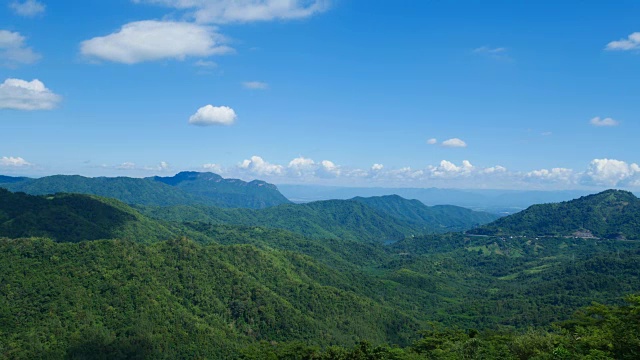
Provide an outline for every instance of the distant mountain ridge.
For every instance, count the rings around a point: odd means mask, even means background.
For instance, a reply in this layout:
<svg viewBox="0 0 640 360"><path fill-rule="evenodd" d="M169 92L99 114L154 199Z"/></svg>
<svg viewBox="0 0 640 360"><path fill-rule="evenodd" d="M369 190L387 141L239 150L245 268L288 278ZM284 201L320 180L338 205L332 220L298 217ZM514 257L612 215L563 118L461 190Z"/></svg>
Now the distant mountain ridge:
<svg viewBox="0 0 640 360"><path fill-rule="evenodd" d="M427 206L418 200L409 200L397 195L388 195L372 197L356 197L351 200L360 202L396 218L414 224L432 224L434 232L455 231L460 231L472 228L479 225L488 223L497 219L499 215L476 211L452 205L445 205Z"/></svg>
<svg viewBox="0 0 640 360"><path fill-rule="evenodd" d="M149 179L169 185L180 189L200 199L207 199L213 205L223 207L252 208L257 209L290 203L290 201L280 193L275 185L259 180L255 180L248 182L237 179L226 179L216 174L208 172L181 172L172 177L160 177L156 176Z"/></svg>
<svg viewBox="0 0 640 360"><path fill-rule="evenodd" d="M620 190L609 190L596 194L582 197L566 202L535 205L519 213L502 218L496 221L467 232L471 234L492 235L572 236L587 237L591 236L610 239L618 238L623 239L640 239L640 200L631 192Z"/></svg>
<svg viewBox="0 0 640 360"><path fill-rule="evenodd" d="M75 175L57 175L34 179L30 178L12 178L0 179L0 186L15 192L23 192L33 195L42 195L58 193L69 193L88 194L112 198L131 204L161 206L202 204L223 207L236 207L261 208L289 203L274 185L259 181L246 182L235 179L224 179L218 175L211 173L182 172L172 177L133 178L127 177L102 177L92 178Z"/></svg>
<svg viewBox="0 0 640 360"><path fill-rule="evenodd" d="M589 191L572 190L550 191L522 190L475 189L423 188L399 188L365 187L361 188L306 185L296 185L278 184L279 190L292 201L299 202L319 201L329 199L349 199L355 197L368 197L395 194L408 199L417 199L427 206L442 205L454 205L480 211L484 211L501 214L511 214L523 210L528 207L535 204L565 201L589 194Z"/></svg>

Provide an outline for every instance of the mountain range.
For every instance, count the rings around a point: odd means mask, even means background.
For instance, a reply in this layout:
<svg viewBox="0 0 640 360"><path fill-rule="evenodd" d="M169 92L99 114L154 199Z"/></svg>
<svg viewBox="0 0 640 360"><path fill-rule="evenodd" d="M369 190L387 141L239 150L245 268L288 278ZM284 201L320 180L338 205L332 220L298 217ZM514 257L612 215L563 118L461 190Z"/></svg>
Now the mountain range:
<svg viewBox="0 0 640 360"><path fill-rule="evenodd" d="M90 178L74 175L58 175L39 178L14 178L5 176L0 179L0 186L15 192L23 192L34 195L41 195L59 193L79 193L114 198L129 204L164 206L192 204L200 204L223 207L262 208L283 204L290 203L278 190L274 185L261 181L246 182L236 179L224 179L218 175L210 173L182 172L172 177L159 177L141 178L117 177L113 178L105 177Z"/></svg>
<svg viewBox="0 0 640 360"><path fill-rule="evenodd" d="M295 202L306 202L333 199L347 199L355 197L369 197L395 194L410 199L416 199L429 206L438 205L454 205L479 211L483 211L506 215L515 213L535 204L557 202L570 200L580 196L588 195L589 191L571 190L549 191L523 190L468 189L426 188L403 188L361 187L357 188L310 185L299 185L279 184L278 188L286 197Z"/></svg>

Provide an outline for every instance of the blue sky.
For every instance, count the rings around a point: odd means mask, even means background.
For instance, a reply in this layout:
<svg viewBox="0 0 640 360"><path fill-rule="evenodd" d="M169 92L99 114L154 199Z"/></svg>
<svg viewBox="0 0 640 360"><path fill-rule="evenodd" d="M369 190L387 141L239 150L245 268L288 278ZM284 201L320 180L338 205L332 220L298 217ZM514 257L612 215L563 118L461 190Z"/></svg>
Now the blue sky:
<svg viewBox="0 0 640 360"><path fill-rule="evenodd" d="M567 189L616 187L640 189L640 147L636 140L640 130L640 4L636 1L516 1L210 0L143 0L85 1L9 0L0 3L0 174L38 176L61 173L94 176L147 176L188 170L213 171L227 177L258 178L278 183L305 183L358 186Z"/></svg>

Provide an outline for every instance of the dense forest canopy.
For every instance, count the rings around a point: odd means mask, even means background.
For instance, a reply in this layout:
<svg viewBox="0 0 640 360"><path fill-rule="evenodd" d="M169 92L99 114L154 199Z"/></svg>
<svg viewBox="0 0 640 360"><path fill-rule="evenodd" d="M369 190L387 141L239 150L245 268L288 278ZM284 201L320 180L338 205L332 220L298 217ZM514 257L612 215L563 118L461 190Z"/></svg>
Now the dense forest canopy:
<svg viewBox="0 0 640 360"><path fill-rule="evenodd" d="M511 359L635 358L640 348L636 339L638 298L630 295L640 290L640 242L620 238L537 236L526 232L478 236L456 232L420 235L415 227L450 220L454 227L486 215L456 208L431 207L395 196L319 202L302 205L286 204L262 210L220 208L189 205L167 207L129 206L117 200L88 195L66 194L36 196L0 190L0 355L12 359L53 358L169 358L428 359L490 358ZM623 192L612 191L576 200L590 205L583 214L627 219L636 199ZM514 225L519 218L515 215L485 226L490 228L503 221ZM548 205L560 212L566 204ZM594 301L606 304L591 306Z"/></svg>

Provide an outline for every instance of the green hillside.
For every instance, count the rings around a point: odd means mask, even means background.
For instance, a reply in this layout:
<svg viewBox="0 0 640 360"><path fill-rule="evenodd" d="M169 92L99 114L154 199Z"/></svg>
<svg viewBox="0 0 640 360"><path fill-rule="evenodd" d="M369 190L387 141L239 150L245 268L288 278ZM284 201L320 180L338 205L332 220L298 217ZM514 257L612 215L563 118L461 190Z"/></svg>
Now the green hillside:
<svg viewBox="0 0 640 360"><path fill-rule="evenodd" d="M188 222L205 222L217 224L227 224L284 229L313 239L336 239L372 242L380 242L386 240L398 240L408 236L433 232L432 228L426 224L409 223L373 209L359 202L346 200L329 200L303 204L288 204L259 210L245 209L224 209L215 207L199 206L153 207L138 207L142 212L151 217L167 221Z"/></svg>
<svg viewBox="0 0 640 360"><path fill-rule="evenodd" d="M619 190L608 190L600 193L561 203L534 205L519 213L499 219L494 222L471 231L472 234L498 235L574 236L587 237L592 236L609 239L617 238L630 239L640 239L640 199L630 192Z"/></svg>
<svg viewBox="0 0 640 360"><path fill-rule="evenodd" d="M497 219L497 215L484 212L473 211L462 207L446 205L428 206L417 200L408 200L397 195L389 195L387 196L367 197L355 197L352 200L365 204L381 212L383 212L396 218L413 224L425 226L426 223L431 228L431 232L463 231L491 222Z"/></svg>
<svg viewBox="0 0 640 360"><path fill-rule="evenodd" d="M144 354L144 358L206 358L234 357L247 344L262 340L277 342L299 340L311 344L351 343L365 337L377 342L406 343L418 324L397 310L345 289L350 286L348 277L305 256L287 252L262 251L250 246L202 246L183 240L144 245L120 241L99 241L76 244L58 244L45 240L0 240L0 273L4 274L0 293L0 331L4 353L20 354L21 358L77 356L117 346L123 353L121 359Z"/></svg>
<svg viewBox="0 0 640 360"><path fill-rule="evenodd" d="M397 196L387 196L374 198L355 198L351 200L336 200L320 201L302 204L288 204L258 210L246 209L226 209L204 206L144 207L138 207L141 211L151 217L167 221L186 222L201 222L217 224L229 224L284 229L313 239L336 239L375 242L390 240L399 240L405 237L467 229L493 220L498 217L492 214L477 212L453 206L440 206L428 207L415 200L407 200Z"/></svg>
<svg viewBox="0 0 640 360"><path fill-rule="evenodd" d="M291 202L280 193L275 185L257 180L246 182L236 179L225 179L216 174L207 172L203 173L195 172L181 172L172 177L151 177L152 180L179 188L192 195L200 199L208 199L212 205L230 208L252 208L259 209L284 204Z"/></svg>
<svg viewBox="0 0 640 360"><path fill-rule="evenodd" d="M73 194L61 194L46 196L34 196L21 193L12 193L0 187L0 237L16 238L25 237L47 237L60 242L75 242L86 240L121 238L148 241L156 241L170 238L175 235L164 226L143 216L126 205L116 200L100 198L92 196Z"/></svg>

